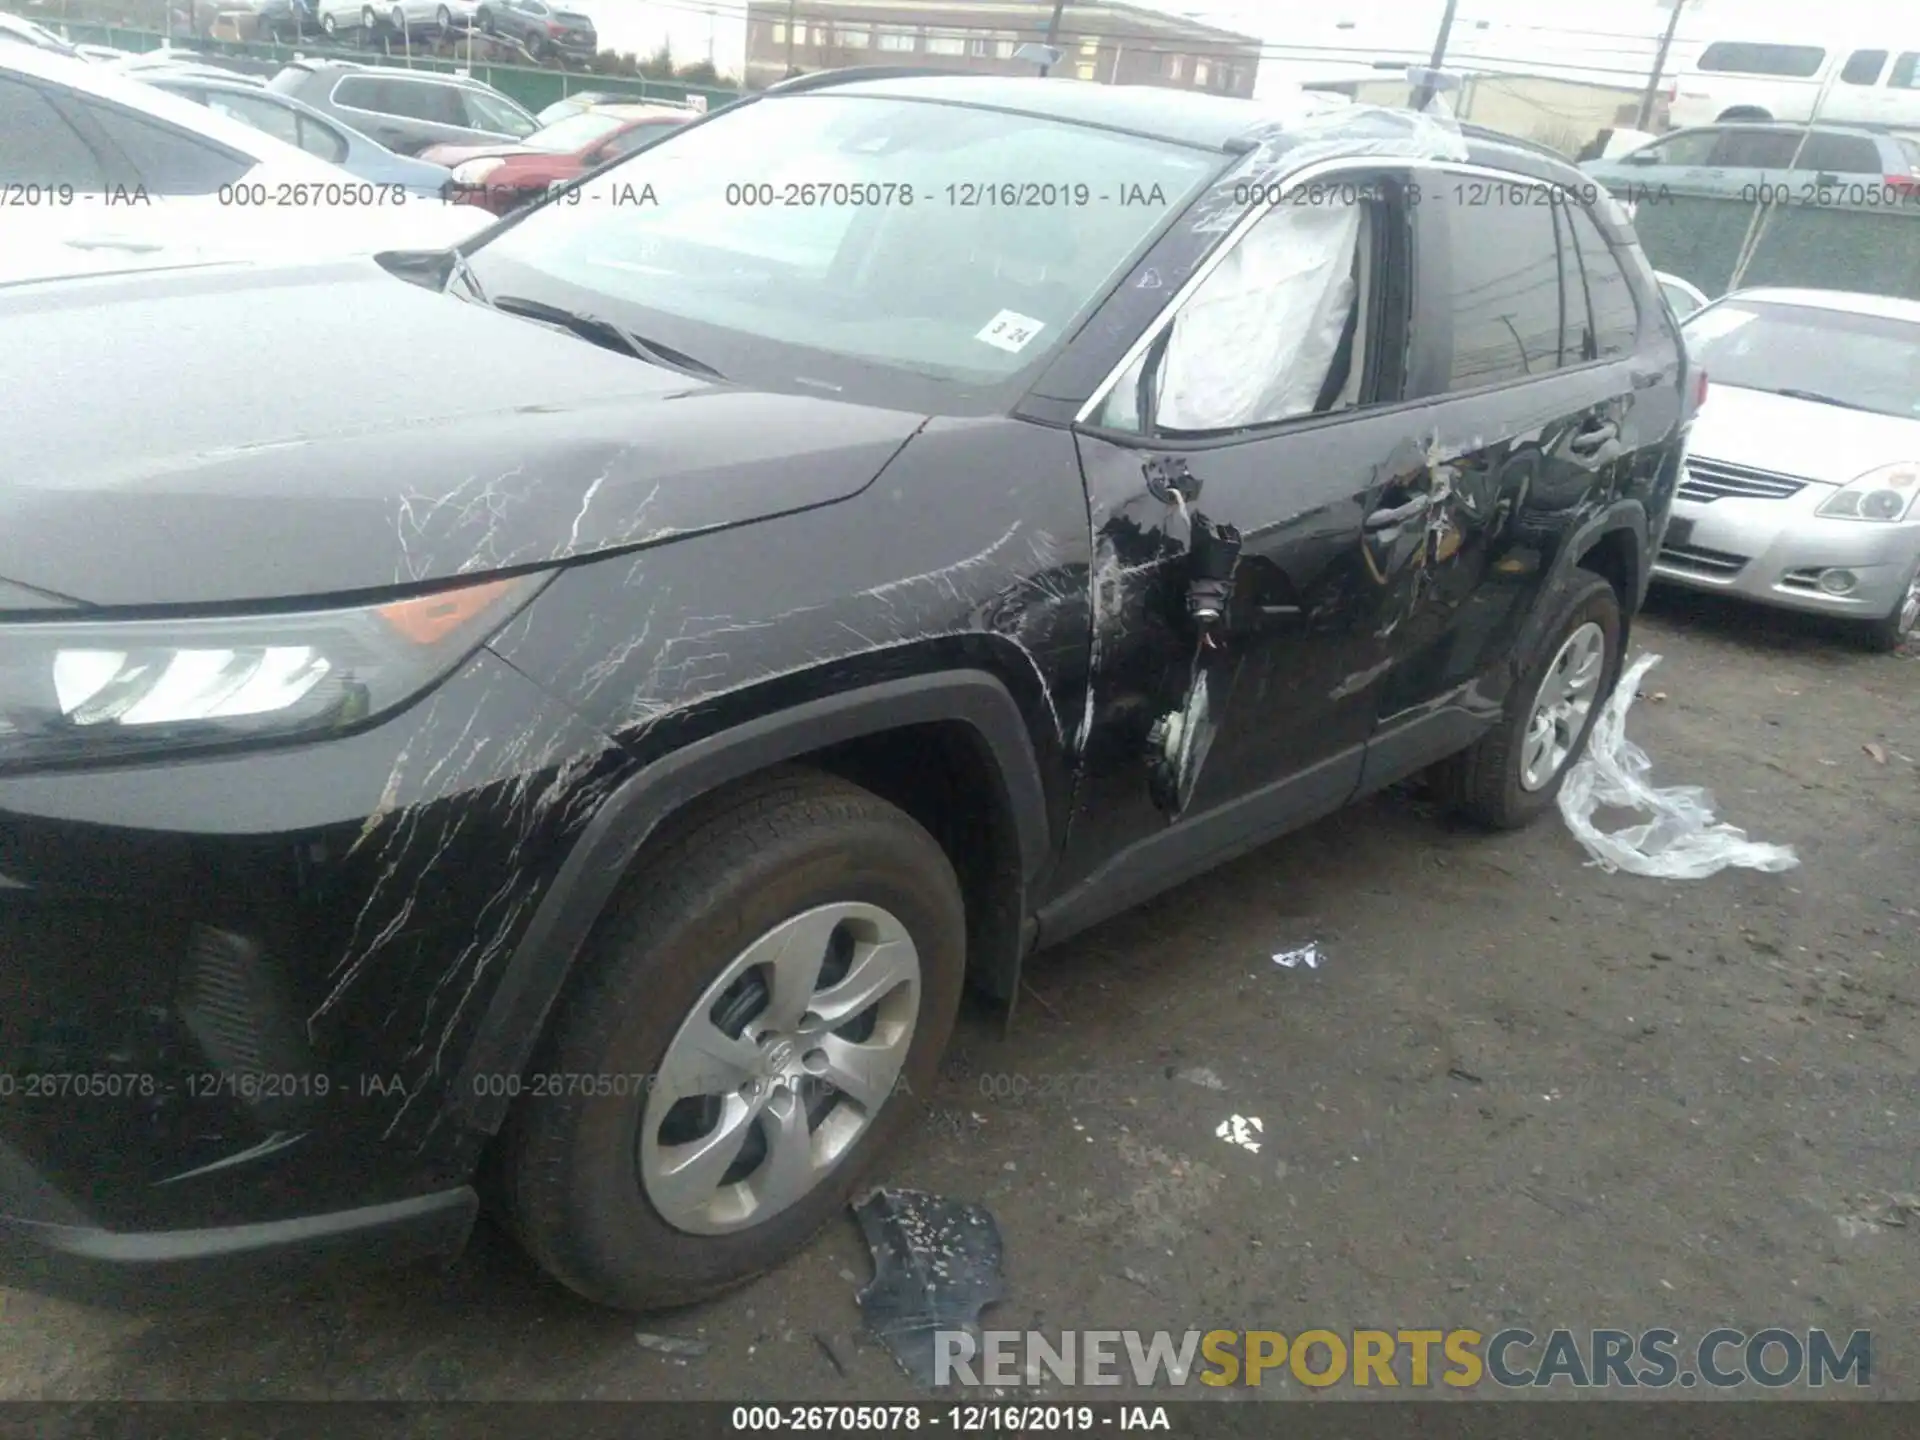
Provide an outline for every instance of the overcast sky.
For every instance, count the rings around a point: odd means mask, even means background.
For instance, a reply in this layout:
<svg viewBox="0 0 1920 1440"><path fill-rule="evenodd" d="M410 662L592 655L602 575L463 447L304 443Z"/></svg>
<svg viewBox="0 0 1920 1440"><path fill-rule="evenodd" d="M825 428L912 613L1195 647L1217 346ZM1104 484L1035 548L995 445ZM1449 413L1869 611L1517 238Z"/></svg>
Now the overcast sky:
<svg viewBox="0 0 1920 1440"><path fill-rule="evenodd" d="M1459 0L1454 36L1463 54L1487 46L1514 60L1532 54L1561 56L1582 47L1610 65L1648 64L1669 12L1655 0ZM1446 0L1137 0L1149 8L1199 17L1285 46L1353 45L1425 49L1431 45ZM604 47L646 55L667 40L682 63L709 57L724 72L738 74L743 66L745 0L578 0L595 21ZM1747 32L1758 26L1769 33L1750 38L1793 38L1815 25L1824 30L1879 26L1913 4L1913 0L1694 0L1683 23L1682 36L1699 40L1731 27ZM1342 19L1354 22L1352 31L1335 29ZM802 15L809 0L797 0Z"/></svg>

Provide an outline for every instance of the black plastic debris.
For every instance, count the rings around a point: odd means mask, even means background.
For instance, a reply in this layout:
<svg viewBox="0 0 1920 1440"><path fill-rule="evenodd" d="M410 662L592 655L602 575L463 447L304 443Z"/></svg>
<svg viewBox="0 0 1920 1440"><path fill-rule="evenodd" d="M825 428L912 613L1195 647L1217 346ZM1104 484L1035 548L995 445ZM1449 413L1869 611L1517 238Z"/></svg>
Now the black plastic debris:
<svg viewBox="0 0 1920 1440"><path fill-rule="evenodd" d="M936 1385L937 1332L965 1331L980 1342L979 1317L985 1307L1005 1298L1001 1239L994 1217L981 1206L908 1190L878 1189L852 1207L874 1259L874 1279L855 1296L865 1321L911 1378L929 1389Z"/></svg>

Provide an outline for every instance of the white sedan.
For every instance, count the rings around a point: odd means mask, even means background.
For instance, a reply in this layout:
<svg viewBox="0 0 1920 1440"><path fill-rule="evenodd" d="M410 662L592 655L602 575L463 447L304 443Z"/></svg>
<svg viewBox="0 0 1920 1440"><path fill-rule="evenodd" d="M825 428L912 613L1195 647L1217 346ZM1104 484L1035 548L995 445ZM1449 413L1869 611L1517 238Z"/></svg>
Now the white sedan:
<svg viewBox="0 0 1920 1440"><path fill-rule="evenodd" d="M1689 357L1709 378L1709 396L1697 416L1654 576L1665 583L1721 593L1769 606L1845 617L1875 650L1894 651L1920 629L1920 301L1828 290L1757 288L1735 292L1699 310L1682 326Z"/></svg>
<svg viewBox="0 0 1920 1440"><path fill-rule="evenodd" d="M396 250L446 249L493 223L485 211L370 183L236 120L93 64L20 46L0 50L0 90L0 181L9 196L5 245L0 247L0 284L118 270L245 260L322 258Z"/></svg>

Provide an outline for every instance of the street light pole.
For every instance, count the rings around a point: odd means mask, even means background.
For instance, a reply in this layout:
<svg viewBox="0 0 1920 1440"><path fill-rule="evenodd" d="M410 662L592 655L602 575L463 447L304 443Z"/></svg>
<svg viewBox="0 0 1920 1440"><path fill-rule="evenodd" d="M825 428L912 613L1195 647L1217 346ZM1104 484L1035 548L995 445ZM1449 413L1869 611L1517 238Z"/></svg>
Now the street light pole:
<svg viewBox="0 0 1920 1440"><path fill-rule="evenodd" d="M1044 44L1050 48L1055 46L1066 0L1056 0L1047 28ZM1043 65L1039 73L1043 78L1050 73L1051 65Z"/></svg>
<svg viewBox="0 0 1920 1440"><path fill-rule="evenodd" d="M1417 87L1413 97L1413 109L1417 112L1423 112L1434 97L1437 74L1444 61L1457 8L1457 0L1446 0L1445 10L1435 41L1426 76Z"/></svg>
<svg viewBox="0 0 1920 1440"><path fill-rule="evenodd" d="M1639 108L1635 128L1641 131L1648 129L1656 102L1659 86L1681 17L1686 0L1672 0L1673 13L1659 47Z"/></svg>

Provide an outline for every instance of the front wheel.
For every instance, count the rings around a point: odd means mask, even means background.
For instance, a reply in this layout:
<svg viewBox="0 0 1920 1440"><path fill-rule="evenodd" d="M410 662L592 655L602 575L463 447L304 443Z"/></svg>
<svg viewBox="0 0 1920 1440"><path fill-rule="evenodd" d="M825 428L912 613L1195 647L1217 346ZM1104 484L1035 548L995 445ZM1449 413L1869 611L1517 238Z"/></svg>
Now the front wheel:
<svg viewBox="0 0 1920 1440"><path fill-rule="evenodd" d="M1492 829L1518 829L1530 823L1554 804L1568 768L1582 754L1601 707L1612 694L1621 668L1621 612L1617 596L1605 577L1577 569L1570 584L1554 599L1552 617L1515 683L1507 713L1499 725L1469 748L1437 766L1433 777L1439 800L1449 808Z"/></svg>
<svg viewBox="0 0 1920 1440"><path fill-rule="evenodd" d="M1920 629L1920 560L1917 560L1901 595L1887 614L1875 620L1860 623L1860 638L1869 650L1878 653L1895 653Z"/></svg>
<svg viewBox="0 0 1920 1440"><path fill-rule="evenodd" d="M332 15L328 14L321 18L321 29L325 36L332 40L336 35L336 22Z"/></svg>
<svg viewBox="0 0 1920 1440"><path fill-rule="evenodd" d="M542 1267L582 1296L619 1309L644 1310L688 1303L745 1281L788 1258L845 1206L859 1178L927 1094L958 1011L965 961L965 910L958 881L944 851L916 821L873 794L831 777L794 769L707 800L631 878L599 928L505 1130L499 1159L508 1223Z"/></svg>
<svg viewBox="0 0 1920 1440"><path fill-rule="evenodd" d="M444 5L438 9L436 17L437 28L443 34L450 33L454 28L450 10Z"/></svg>

